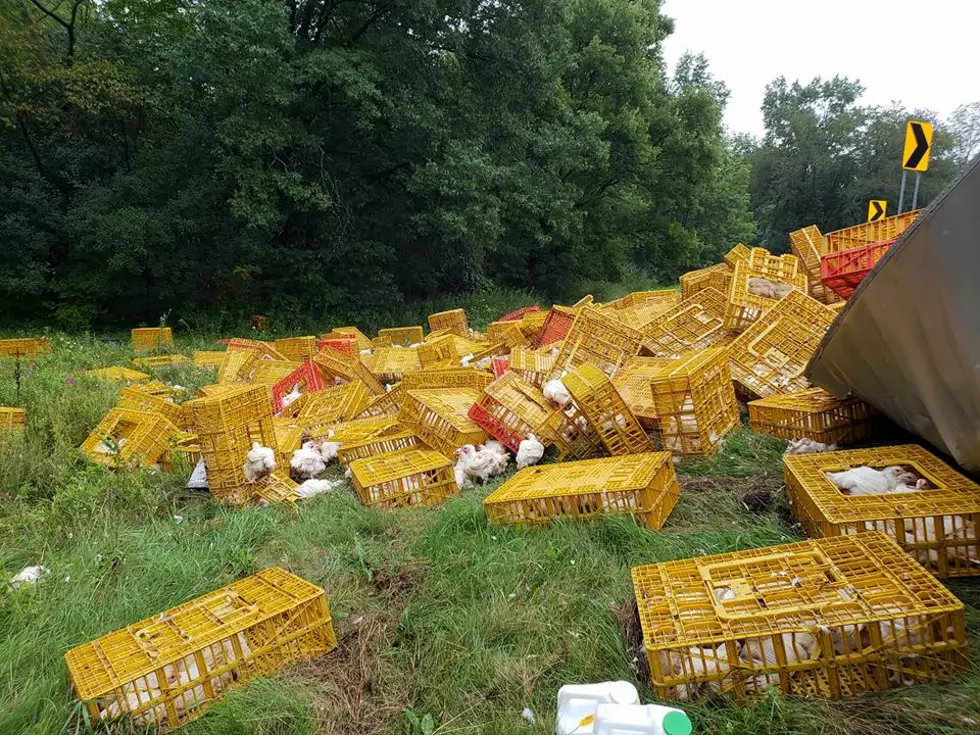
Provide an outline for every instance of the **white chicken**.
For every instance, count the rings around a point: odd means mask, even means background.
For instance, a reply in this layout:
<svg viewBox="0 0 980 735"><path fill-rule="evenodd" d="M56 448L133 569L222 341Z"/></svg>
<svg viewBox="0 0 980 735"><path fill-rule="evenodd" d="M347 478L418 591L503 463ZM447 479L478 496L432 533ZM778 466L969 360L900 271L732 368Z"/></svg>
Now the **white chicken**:
<svg viewBox="0 0 980 735"><path fill-rule="evenodd" d="M331 491L337 483L332 482L328 480L314 479L306 479L295 491L295 495L299 498L307 499L323 493Z"/></svg>
<svg viewBox="0 0 980 735"><path fill-rule="evenodd" d="M882 470L878 470L865 466L859 466L842 472L832 473L827 473L828 478L840 489L846 494L854 496L862 496L878 494L886 494L892 491L901 484L916 484L919 478L898 466L887 467Z"/></svg>
<svg viewBox="0 0 980 735"><path fill-rule="evenodd" d="M543 457L545 449L544 445L539 441L533 433L529 433L525 439L520 442L516 458L516 465L518 470L537 464Z"/></svg>
<svg viewBox="0 0 980 735"><path fill-rule="evenodd" d="M571 400L571 396L561 379L554 379L546 382L543 386L542 391L546 399L559 407L564 408Z"/></svg>
<svg viewBox="0 0 980 735"><path fill-rule="evenodd" d="M324 462L329 463L338 457L339 448L342 446L342 442L335 442L329 441L334 435L333 430L328 430L327 440L321 443L319 450Z"/></svg>
<svg viewBox="0 0 980 735"><path fill-rule="evenodd" d="M244 471L246 482L253 483L271 474L276 468L275 454L273 450L269 448L261 446L258 442L253 442L251 450L247 453Z"/></svg>
<svg viewBox="0 0 980 735"><path fill-rule="evenodd" d="M282 397L282 405L284 409L300 398L302 394L301 393L298 384L293 387L291 392L286 395Z"/></svg>
<svg viewBox="0 0 980 735"><path fill-rule="evenodd" d="M15 590L25 586L32 586L50 574L50 570L43 566L27 566L10 579L10 584Z"/></svg>
<svg viewBox="0 0 980 735"><path fill-rule="evenodd" d="M474 357L474 353L470 353L460 358L460 365L463 367L468 367L470 363Z"/></svg>
<svg viewBox="0 0 980 735"><path fill-rule="evenodd" d="M837 450L837 445L833 444L825 444L806 437L798 439L789 439L785 455L793 455L832 452Z"/></svg>
<svg viewBox="0 0 980 735"><path fill-rule="evenodd" d="M290 464L292 477L299 481L308 480L323 472L326 468L326 464L315 442L306 442L298 449L294 451Z"/></svg>
<svg viewBox="0 0 980 735"><path fill-rule="evenodd" d="M502 455L509 453L507 449L499 440L490 439L484 444L477 447L478 451L486 449L487 450L494 451Z"/></svg>
<svg viewBox="0 0 980 735"><path fill-rule="evenodd" d="M457 464L460 465L465 477L472 481L486 482L489 478L504 473L509 459L509 454L502 455L495 451L486 449L478 450L472 445L465 445L457 451L458 460Z"/></svg>

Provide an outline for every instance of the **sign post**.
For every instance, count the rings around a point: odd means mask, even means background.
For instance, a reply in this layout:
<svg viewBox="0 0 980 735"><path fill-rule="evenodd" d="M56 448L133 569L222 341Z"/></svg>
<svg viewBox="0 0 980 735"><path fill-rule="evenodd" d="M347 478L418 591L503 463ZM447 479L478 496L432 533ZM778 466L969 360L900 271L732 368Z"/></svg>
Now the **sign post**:
<svg viewBox="0 0 980 735"><path fill-rule="evenodd" d="M904 194L906 182L907 172L914 171L916 175L912 206L913 211L917 206L918 196L921 174L928 170L933 134L933 125L927 122L910 120L907 124L904 150L903 155L903 174L899 205L899 214L901 214L904 204Z"/></svg>
<svg viewBox="0 0 980 735"><path fill-rule="evenodd" d="M887 216L887 200L870 200L868 210L867 222L874 222L883 219Z"/></svg>

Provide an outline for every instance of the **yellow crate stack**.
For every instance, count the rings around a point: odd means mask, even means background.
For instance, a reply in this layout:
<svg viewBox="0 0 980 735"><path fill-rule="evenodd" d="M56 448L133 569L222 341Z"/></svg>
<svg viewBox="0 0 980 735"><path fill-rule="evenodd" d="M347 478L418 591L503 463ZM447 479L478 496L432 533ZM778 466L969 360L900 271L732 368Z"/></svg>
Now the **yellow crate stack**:
<svg viewBox="0 0 980 735"><path fill-rule="evenodd" d="M884 534L870 533L857 536L839 537L635 567L632 575L654 694L658 700L686 700L721 693L740 699L773 686L785 693L805 697L838 698L916 683L946 681L966 673L969 668L963 604Z"/></svg>
<svg viewBox="0 0 980 735"><path fill-rule="evenodd" d="M45 338L19 338L15 339L0 339L0 358L22 359L26 359L34 358L51 353L51 344L49 339Z"/></svg>
<svg viewBox="0 0 980 735"><path fill-rule="evenodd" d="M268 386L259 385L251 386L244 385L234 390L221 391L215 396L195 399L183 404L190 419L190 425L198 437L207 473L209 489L219 500L238 505L253 502L259 495L259 486L246 482L244 471L246 456L254 441L275 451L278 467L277 474L284 476L288 470L288 457L279 451L272 411L271 394Z"/></svg>
<svg viewBox="0 0 980 735"><path fill-rule="evenodd" d="M172 329L169 327L158 327L154 328L139 328L131 330L131 346L134 351L149 351L163 348L164 347L172 347L173 343Z"/></svg>
<svg viewBox="0 0 980 735"><path fill-rule="evenodd" d="M655 446L605 373L593 365L585 364L573 370L563 378L563 382L571 395L577 408L599 435L608 453L613 456L654 452Z"/></svg>
<svg viewBox="0 0 980 735"><path fill-rule="evenodd" d="M677 358L688 352L707 348L728 343L732 338L724 326L724 318L727 302L726 296L713 288L706 288L697 292L644 327L644 346L654 357Z"/></svg>
<svg viewBox="0 0 980 735"><path fill-rule="evenodd" d="M811 387L803 372L836 316L833 310L801 292L793 290L728 346L732 377L746 393L754 398L764 398L782 394L798 392Z"/></svg>
<svg viewBox="0 0 980 735"><path fill-rule="evenodd" d="M472 368L460 368L444 368L430 369L406 373L400 385L405 390L411 390L441 388L460 388L481 390L493 382L494 378L490 373Z"/></svg>
<svg viewBox="0 0 980 735"><path fill-rule="evenodd" d="M0 431L23 430L26 426L26 410L22 408L12 407L4 407L0 406Z"/></svg>
<svg viewBox="0 0 980 735"><path fill-rule="evenodd" d="M892 538L916 560L939 577L980 576L980 487L926 450L916 445L900 445L817 454L784 456L783 464L788 496L794 514L811 537L826 537L857 534L867 530L879 530ZM858 466L868 466L879 470L889 466L903 466L928 481L932 488L897 494L845 495L827 476L827 472L839 472Z"/></svg>
<svg viewBox="0 0 980 735"><path fill-rule="evenodd" d="M254 677L275 675L284 665L328 653L337 645L325 592L320 588L280 568L270 567L221 589L74 648L64 655L72 685L92 724L127 716L139 727L154 726L158 732L169 732L202 715L224 692L242 687Z"/></svg>
<svg viewBox="0 0 980 735"><path fill-rule="evenodd" d="M453 335L447 333L433 339L428 339L416 349L421 366L426 369L433 368L458 366L460 357Z"/></svg>
<svg viewBox="0 0 980 735"><path fill-rule="evenodd" d="M397 418L403 426L411 429L428 445L448 458L453 458L456 449L469 444L475 445L485 443L488 437L486 432L468 417L469 408L479 399L480 390L464 388L406 390L405 401Z"/></svg>
<svg viewBox="0 0 980 735"><path fill-rule="evenodd" d="M713 288L726 296L730 290L733 268L726 263L722 262L708 267L688 272L680 276L679 281L681 288L682 301L687 299L706 288Z"/></svg>
<svg viewBox="0 0 980 735"><path fill-rule="evenodd" d="M746 260L740 260L735 266L731 288L729 292L725 315L725 328L737 332L743 332L778 303L780 299L761 296L751 293L749 287L749 280L753 278L761 278L773 283L788 286L805 294L808 293L808 279L800 264L799 259L793 255L774 256L762 248L753 248Z"/></svg>
<svg viewBox="0 0 980 735"><path fill-rule="evenodd" d="M787 439L809 438L820 443L838 445L852 444L873 439L883 419L874 408L856 398L839 399L819 387L798 392L753 401L748 404L750 424L755 431Z"/></svg>
<svg viewBox="0 0 980 735"><path fill-rule="evenodd" d="M555 370L567 370L590 363L612 377L627 360L638 355L645 338L642 332L619 321L595 308L590 307L580 309L566 336L555 362Z"/></svg>
<svg viewBox="0 0 980 735"><path fill-rule="evenodd" d="M372 374L382 383L392 383L400 381L406 373L421 370L421 364L417 349L391 346L391 347L376 347L369 368Z"/></svg>
<svg viewBox="0 0 980 735"><path fill-rule="evenodd" d="M314 361L320 370L325 385L329 385L337 380L350 381L359 380L363 382L372 395L381 395L385 393L385 389L363 363L357 358L327 347L315 356Z"/></svg>
<svg viewBox="0 0 980 735"><path fill-rule="evenodd" d="M112 408L84 441L80 448L91 461L114 469L131 468L141 464L147 466L167 461L170 448L182 434L181 429L159 413L117 408Z"/></svg>
<svg viewBox="0 0 980 735"><path fill-rule="evenodd" d="M729 370L727 348L721 347L693 353L664 367L653 376L650 384L663 448L680 457L713 455L723 437L739 424L739 411Z"/></svg>
<svg viewBox="0 0 980 735"><path fill-rule="evenodd" d="M676 504L680 493L670 454L665 452L649 453L529 467L521 470L485 499L484 506L488 519L493 523L526 524L545 523L560 518L587 519L604 515L628 515L646 528L659 530Z"/></svg>
<svg viewBox="0 0 980 735"><path fill-rule="evenodd" d="M409 326L407 327L387 328L378 330L378 337L381 346L397 346L408 347L422 342L424 338L423 326Z"/></svg>
<svg viewBox="0 0 980 735"><path fill-rule="evenodd" d="M821 282L820 257L828 252L826 238L814 224L793 232L789 234L791 253L798 257L809 280L809 292L812 297L824 304L831 304L843 302L842 298Z"/></svg>
<svg viewBox="0 0 980 735"><path fill-rule="evenodd" d="M387 508L396 508L438 504L458 493L452 464L444 455L431 449L411 448L385 454L356 460L350 463L351 478L356 492L365 505Z"/></svg>
<svg viewBox="0 0 980 735"><path fill-rule="evenodd" d="M435 313L428 316L428 322L430 330L434 332L445 330L449 333L457 335L465 338L469 336L470 332L467 321L467 317L464 309L454 309L446 311Z"/></svg>

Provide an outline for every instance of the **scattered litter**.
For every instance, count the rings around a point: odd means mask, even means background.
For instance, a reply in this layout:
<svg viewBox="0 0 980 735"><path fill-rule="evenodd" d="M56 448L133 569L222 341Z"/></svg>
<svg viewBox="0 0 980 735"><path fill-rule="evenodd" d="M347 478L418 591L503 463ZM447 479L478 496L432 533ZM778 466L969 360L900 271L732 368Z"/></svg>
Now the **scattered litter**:
<svg viewBox="0 0 980 735"><path fill-rule="evenodd" d="M179 524L183 522L184 518L182 515L176 514L172 516L175 523Z"/></svg>
<svg viewBox="0 0 980 735"><path fill-rule="evenodd" d="M526 721L531 724L535 724L536 720L535 714L532 710L528 708L524 708L521 714L522 718Z"/></svg>
<svg viewBox="0 0 980 735"><path fill-rule="evenodd" d="M202 457L198 462L188 480L185 487L189 489L208 489L206 465Z"/></svg>

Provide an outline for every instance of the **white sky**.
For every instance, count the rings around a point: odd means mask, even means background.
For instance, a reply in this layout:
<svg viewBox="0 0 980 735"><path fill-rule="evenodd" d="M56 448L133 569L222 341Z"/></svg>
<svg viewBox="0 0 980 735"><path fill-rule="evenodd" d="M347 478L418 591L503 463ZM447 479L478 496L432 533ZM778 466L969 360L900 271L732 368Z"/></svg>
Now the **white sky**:
<svg viewBox="0 0 980 735"><path fill-rule="evenodd" d="M944 119L959 105L980 99L980 0L664 0L662 13L675 19L675 31L663 45L670 73L678 58L687 50L706 54L712 75L726 82L731 92L724 122L732 132L747 132L760 137L763 131L761 107L766 84L780 75L805 83L817 76L831 78L836 75L859 79L866 90L861 100L864 104L884 105L897 100L909 109L930 109Z"/></svg>

